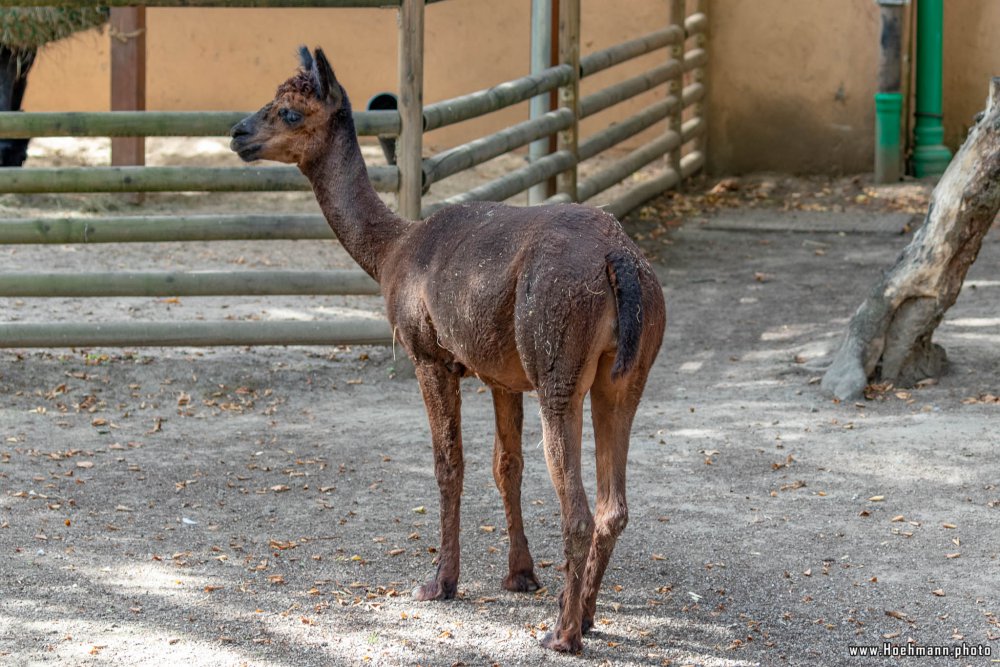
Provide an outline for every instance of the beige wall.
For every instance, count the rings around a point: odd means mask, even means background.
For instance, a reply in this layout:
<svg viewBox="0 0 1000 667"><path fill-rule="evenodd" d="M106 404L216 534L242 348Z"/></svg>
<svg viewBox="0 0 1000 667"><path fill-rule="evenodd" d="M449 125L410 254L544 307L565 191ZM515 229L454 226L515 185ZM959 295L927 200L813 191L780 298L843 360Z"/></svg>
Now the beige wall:
<svg viewBox="0 0 1000 667"><path fill-rule="evenodd" d="M711 18L709 128L710 162L713 170L728 173L767 170L819 172L868 170L873 148L872 138L878 10L874 0L815 0L792 2L785 0L713 0Z"/></svg>
<svg viewBox="0 0 1000 667"><path fill-rule="evenodd" d="M872 169L875 82L880 18L875 0L711 0L710 78L710 165L716 173L735 173L764 170L836 173L864 172ZM1000 3L995 0L948 0L945 4L944 43L944 109L946 142L954 151L965 137L973 115L983 108L990 77L1000 74L1000 51L995 42L1000 30Z"/></svg>
<svg viewBox="0 0 1000 667"><path fill-rule="evenodd" d="M845 173L871 171L873 144L873 101L879 21L875 0L710 0L709 157L713 172L732 173L765 170ZM395 89L396 35L395 10L300 10L149 9L148 14L148 108L253 110L270 97L276 85L293 71L297 44L323 45L358 108L375 92ZM433 102L524 75L528 69L530 1L450 0L427 8L425 101ZM1000 30L1000 3L996 0L947 0L945 22L944 81L946 140L953 148L962 140L973 115L982 107L990 75L1000 74L1000 49L994 45ZM28 110L106 110L109 95L107 34L88 33L45 48L33 72L25 105ZM668 0L583 0L583 50L584 54L659 28L665 23ZM526 104L430 134L426 142L433 147L452 145L527 118ZM657 64L666 54L661 51L584 81L584 94ZM664 95L662 89L602 113L584 124L584 135L635 112Z"/></svg>
<svg viewBox="0 0 1000 667"><path fill-rule="evenodd" d="M292 73L297 63L296 49L300 43L324 48L356 108L361 108L374 93L396 90L397 35L395 10L227 9L148 9L147 14L147 108L163 110L253 110L270 99L278 84ZM450 0L426 9L425 99L427 103L464 94L529 73L530 1ZM108 33L89 32L44 48L32 73L24 108L28 110L105 110L109 102ZM582 37L585 54L667 25L667 0L632 0L630 12L621 12L618 1L584 2ZM436 147L456 144L528 118L527 103L479 119L430 133L425 142ZM583 125L585 133L636 112L665 94L661 89L614 108ZM667 55L662 51L585 82L584 92L595 90L618 77L635 75Z"/></svg>

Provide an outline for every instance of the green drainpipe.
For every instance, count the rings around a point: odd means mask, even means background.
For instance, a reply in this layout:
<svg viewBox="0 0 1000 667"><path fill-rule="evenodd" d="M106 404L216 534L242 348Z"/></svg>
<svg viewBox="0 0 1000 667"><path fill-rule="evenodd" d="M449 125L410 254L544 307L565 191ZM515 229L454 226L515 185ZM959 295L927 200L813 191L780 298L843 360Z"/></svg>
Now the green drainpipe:
<svg viewBox="0 0 1000 667"><path fill-rule="evenodd" d="M902 148L900 138L903 97L901 93L902 75L902 36L904 29L904 10L908 0L877 0L880 6L881 26L879 41L878 91L875 95L876 124L875 159L875 182L881 184L898 182L903 174Z"/></svg>
<svg viewBox="0 0 1000 667"><path fill-rule="evenodd" d="M902 175L901 143L900 141L902 105L903 99L902 93L875 93L876 117L875 177L876 183L889 183L898 182Z"/></svg>
<svg viewBox="0 0 1000 667"><path fill-rule="evenodd" d="M916 119L914 132L915 146L913 157L913 170L916 177L941 176L949 164L952 154L943 144L942 105L942 85L943 69L942 64L943 0L919 0L917 4L917 46Z"/></svg>

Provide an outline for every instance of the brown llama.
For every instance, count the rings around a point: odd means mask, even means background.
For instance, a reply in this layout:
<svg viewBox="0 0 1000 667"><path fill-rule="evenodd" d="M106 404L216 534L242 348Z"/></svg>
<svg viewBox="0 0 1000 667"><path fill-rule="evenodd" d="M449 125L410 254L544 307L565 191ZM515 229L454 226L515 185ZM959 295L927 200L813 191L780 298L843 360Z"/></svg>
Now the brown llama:
<svg viewBox="0 0 1000 667"><path fill-rule="evenodd" d="M523 527L521 507L523 392L536 391L540 403L546 463L560 503L566 578L556 628L541 641L546 648L571 652L582 650L582 634L592 626L599 587L616 541L627 522L625 470L632 421L664 331L665 309L661 288L650 267L614 217L595 208L569 204L524 208L484 202L448 206L423 221L407 221L394 214L378 197L368 179L356 135L349 101L322 51L301 49L302 68L278 88L275 99L233 128L231 147L245 161L264 159L296 164L309 179L321 208L344 248L381 286L394 334L413 360L429 419L441 508L441 545L436 575L412 593L416 600L453 599L459 576L459 510L464 468L460 419L460 378L474 374L491 388L496 420L493 472L505 509L510 542L509 571L502 584L509 591L533 591L539 587ZM592 518L581 475L582 400L590 392L597 458L596 518Z"/></svg>

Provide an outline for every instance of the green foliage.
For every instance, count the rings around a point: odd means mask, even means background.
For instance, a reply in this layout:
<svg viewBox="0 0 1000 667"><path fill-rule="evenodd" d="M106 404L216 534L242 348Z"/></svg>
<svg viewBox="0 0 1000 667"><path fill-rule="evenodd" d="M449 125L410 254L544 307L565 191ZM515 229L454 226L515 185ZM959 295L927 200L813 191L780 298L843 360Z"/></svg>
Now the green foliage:
<svg viewBox="0 0 1000 667"><path fill-rule="evenodd" d="M76 32L88 29L102 24L108 20L108 9L100 7L15 7L0 9L0 44L14 51L31 50L50 42L64 38Z"/></svg>

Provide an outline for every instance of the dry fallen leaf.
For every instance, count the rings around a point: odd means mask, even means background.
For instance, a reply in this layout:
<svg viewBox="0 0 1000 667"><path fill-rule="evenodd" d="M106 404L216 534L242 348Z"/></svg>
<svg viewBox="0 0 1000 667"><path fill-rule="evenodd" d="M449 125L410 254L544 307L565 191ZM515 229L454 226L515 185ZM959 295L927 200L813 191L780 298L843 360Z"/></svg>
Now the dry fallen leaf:
<svg viewBox="0 0 1000 667"><path fill-rule="evenodd" d="M80 461L76 463L76 468L89 469L94 467L94 463L91 461Z"/></svg>
<svg viewBox="0 0 1000 667"><path fill-rule="evenodd" d="M943 597L945 596L945 592L941 589L936 589L931 591L932 594L939 597Z"/></svg>
<svg viewBox="0 0 1000 667"><path fill-rule="evenodd" d="M269 542L269 546L274 549L280 550L284 550L296 548L299 544L292 540L286 541L282 541L271 539Z"/></svg>

